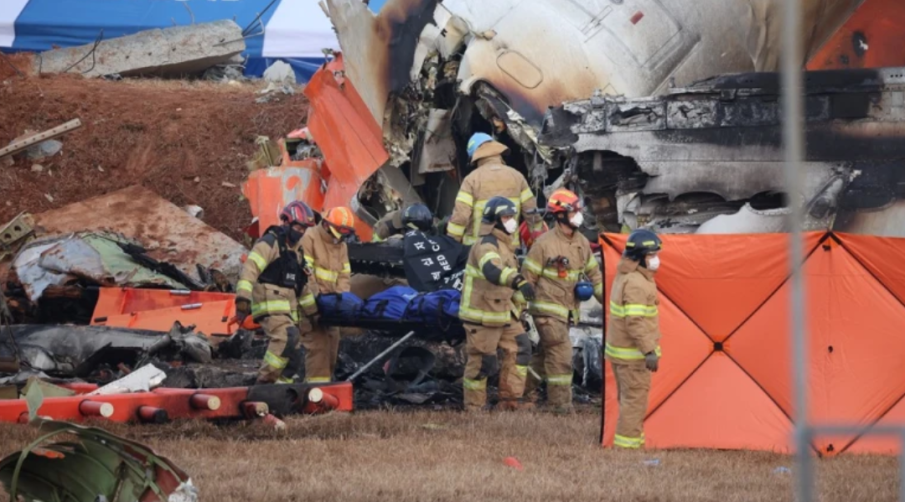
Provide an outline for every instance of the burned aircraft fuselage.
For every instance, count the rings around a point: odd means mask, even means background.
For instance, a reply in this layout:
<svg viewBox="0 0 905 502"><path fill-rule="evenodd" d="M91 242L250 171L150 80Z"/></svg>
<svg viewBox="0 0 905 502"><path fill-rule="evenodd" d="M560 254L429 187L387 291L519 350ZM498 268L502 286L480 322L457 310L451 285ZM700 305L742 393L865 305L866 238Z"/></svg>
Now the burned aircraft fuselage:
<svg viewBox="0 0 905 502"><path fill-rule="evenodd" d="M783 180L782 108L778 73L752 73L718 76L657 97L628 99L601 96L567 103L548 111L539 141L546 146L567 152L567 162L578 178L600 225L609 230L649 226L665 233L747 233L785 231ZM803 198L807 228L887 235L905 235L905 169L905 68L808 72L806 80L806 154L803 166L805 183Z"/></svg>

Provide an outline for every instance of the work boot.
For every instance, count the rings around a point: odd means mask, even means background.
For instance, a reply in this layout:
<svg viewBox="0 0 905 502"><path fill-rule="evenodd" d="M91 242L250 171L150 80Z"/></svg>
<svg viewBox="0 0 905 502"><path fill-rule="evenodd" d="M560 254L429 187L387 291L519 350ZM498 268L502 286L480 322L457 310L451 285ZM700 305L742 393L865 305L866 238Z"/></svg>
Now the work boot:
<svg viewBox="0 0 905 502"><path fill-rule="evenodd" d="M548 411L553 414L558 415L570 415L574 413L574 410L571 404L567 405L548 406Z"/></svg>
<svg viewBox="0 0 905 502"><path fill-rule="evenodd" d="M487 413L491 411L491 406L489 405L480 406L472 405L463 405L463 411L469 414L483 414Z"/></svg>

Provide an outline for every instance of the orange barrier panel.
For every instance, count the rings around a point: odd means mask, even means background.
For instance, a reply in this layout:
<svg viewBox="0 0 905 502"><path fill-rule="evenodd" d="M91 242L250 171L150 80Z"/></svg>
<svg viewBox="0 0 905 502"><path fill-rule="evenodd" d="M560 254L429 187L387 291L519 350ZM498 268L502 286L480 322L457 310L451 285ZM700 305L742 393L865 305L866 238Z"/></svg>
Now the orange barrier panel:
<svg viewBox="0 0 905 502"><path fill-rule="evenodd" d="M905 3L900 0L866 0L847 21L821 48L807 63L807 70L815 70L894 67L905 66L905 29Z"/></svg>
<svg viewBox="0 0 905 502"><path fill-rule="evenodd" d="M654 374L645 427L648 447L691 447L791 451L792 412L789 319L788 234L752 235L664 235L660 269L656 278L659 289L662 357L660 371ZM808 233L804 266L809 336L809 413L813 423L905 424L905 378L900 369L905 356L905 340L900 333L905 317L905 240L842 234ZM812 445L819 454L831 455L846 451L896 454L900 447L898 438L850 437L817 437ZM606 364L602 434L603 445L611 445L619 407L610 363ZM600 240L605 267L607 301L626 235L606 234Z"/></svg>
<svg viewBox="0 0 905 502"><path fill-rule="evenodd" d="M197 330L207 335L230 336L238 326L229 326L229 321L235 314L235 295L227 293L214 293L202 292L123 288L100 288L99 299L95 309L91 324L95 325L169 332L176 320L187 326L194 323Z"/></svg>

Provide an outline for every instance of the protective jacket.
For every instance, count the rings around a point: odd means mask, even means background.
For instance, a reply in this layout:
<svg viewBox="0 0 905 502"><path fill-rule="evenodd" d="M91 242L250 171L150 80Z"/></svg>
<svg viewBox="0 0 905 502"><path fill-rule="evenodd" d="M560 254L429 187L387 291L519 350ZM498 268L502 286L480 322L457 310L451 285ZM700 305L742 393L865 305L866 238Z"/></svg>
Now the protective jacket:
<svg viewBox="0 0 905 502"><path fill-rule="evenodd" d="M529 310L533 316L549 316L568 322L570 314L576 323L579 318L579 301L573 291L583 272L593 284L595 296L602 302L603 278L599 265L592 253L588 239L577 230L569 237L557 223L554 229L541 235L531 248L522 266L522 274L535 287L536 299L529 303Z"/></svg>
<svg viewBox="0 0 905 502"><path fill-rule="evenodd" d="M511 286L512 280L518 273L518 262L514 253L510 235L502 230L493 228L489 225L483 225L479 242L471 248L465 271L465 280L460 303L459 317L464 321L491 327L498 327L509 324L513 312L517 315L519 311L516 304L515 291Z"/></svg>
<svg viewBox="0 0 905 502"><path fill-rule="evenodd" d="M610 302L610 317L606 334L605 357L611 361L619 363L627 363L644 360L644 354L653 351L660 355L659 341L661 336L659 325L658 306L659 302L656 284L652 272L638 263L627 258L622 258L617 267L617 274L613 281Z"/></svg>
<svg viewBox="0 0 905 502"><path fill-rule="evenodd" d="M315 299L309 287L308 275L299 252L301 243L289 247L285 237L285 230L279 226L271 226L254 245L245 262L237 286L237 297L251 301L252 315L256 321L270 315L286 315L297 321L299 305L307 316L316 311Z"/></svg>
<svg viewBox="0 0 905 502"><path fill-rule="evenodd" d="M374 242L380 242L385 240L394 235L400 235L405 233L406 229L402 222L403 210L394 210L384 215L374 226L374 230L372 240Z"/></svg>
<svg viewBox="0 0 905 502"><path fill-rule="evenodd" d="M346 242L336 242L333 236L322 224L315 228L309 229L302 238L301 243L304 253L304 259L313 272L316 285L316 294L349 292L351 271Z"/></svg>
<svg viewBox="0 0 905 502"><path fill-rule="evenodd" d="M525 210L536 210L536 200L524 176L516 170L504 164L501 156L498 155L477 160L478 167L464 179L457 196L454 211L447 225L447 234L466 245L473 245L479 239L483 210L488 200L495 196L502 196L510 199L516 205L519 215ZM537 213L526 217L532 230L537 231L542 229L543 220ZM519 243L519 236L517 232L512 236L506 236L516 247Z"/></svg>

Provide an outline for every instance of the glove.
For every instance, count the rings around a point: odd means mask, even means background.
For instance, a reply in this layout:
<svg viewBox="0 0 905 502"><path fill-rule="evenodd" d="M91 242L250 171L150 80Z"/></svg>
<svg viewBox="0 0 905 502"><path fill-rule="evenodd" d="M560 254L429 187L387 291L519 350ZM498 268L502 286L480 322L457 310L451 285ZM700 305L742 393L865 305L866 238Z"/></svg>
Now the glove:
<svg viewBox="0 0 905 502"><path fill-rule="evenodd" d="M241 325L245 320L251 313L251 305L249 300L241 298L236 298L235 302L236 310L236 318Z"/></svg>
<svg viewBox="0 0 905 502"><path fill-rule="evenodd" d="M656 372L658 370L659 358L655 352L650 352L645 355L645 364L647 369L652 372Z"/></svg>
<svg viewBox="0 0 905 502"><path fill-rule="evenodd" d="M529 301L533 301L536 297L534 287L527 281L523 275L519 274L512 280L512 287L517 290L521 292L525 299Z"/></svg>

